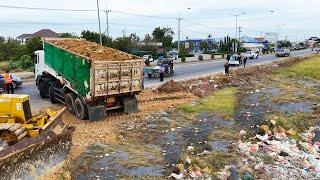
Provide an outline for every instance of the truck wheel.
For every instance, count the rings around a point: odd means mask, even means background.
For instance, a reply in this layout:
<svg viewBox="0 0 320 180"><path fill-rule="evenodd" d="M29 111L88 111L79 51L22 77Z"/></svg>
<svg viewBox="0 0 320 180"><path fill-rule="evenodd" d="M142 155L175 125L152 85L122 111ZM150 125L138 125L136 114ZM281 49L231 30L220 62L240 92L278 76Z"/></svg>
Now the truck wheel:
<svg viewBox="0 0 320 180"><path fill-rule="evenodd" d="M51 84L49 88L49 98L52 104L53 103L54 104L58 103L60 102L56 99L55 95L55 91L54 88L56 85L55 81L54 83Z"/></svg>
<svg viewBox="0 0 320 180"><path fill-rule="evenodd" d="M39 88L40 96L43 98L47 98L45 84L43 81L40 81L39 84Z"/></svg>
<svg viewBox="0 0 320 180"><path fill-rule="evenodd" d="M69 112L72 114L74 114L75 108L74 106L76 97L75 96L73 93L68 93L65 98L65 103Z"/></svg>
<svg viewBox="0 0 320 180"><path fill-rule="evenodd" d="M87 108L79 98L78 97L75 101L74 106L75 114L78 118L82 120L86 120L88 117L88 112Z"/></svg>

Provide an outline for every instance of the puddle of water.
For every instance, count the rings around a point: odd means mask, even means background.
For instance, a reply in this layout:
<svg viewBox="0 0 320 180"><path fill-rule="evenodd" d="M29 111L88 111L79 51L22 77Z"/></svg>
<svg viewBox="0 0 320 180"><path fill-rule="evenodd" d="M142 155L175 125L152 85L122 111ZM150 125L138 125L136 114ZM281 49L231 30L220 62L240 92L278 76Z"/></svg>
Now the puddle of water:
<svg viewBox="0 0 320 180"><path fill-rule="evenodd" d="M134 158L134 154L129 154L128 152L121 150L114 152L108 152L107 148L108 146L100 144L95 144L88 147L83 155L79 157L79 158L75 163L80 167L78 171L73 174L74 179L115 179L120 176L141 178L142 176L160 177L162 176L163 168L159 165L142 166L130 167L126 167L122 166L119 162L123 162L130 161L130 158ZM144 157L151 160L156 159L152 154L145 152Z"/></svg>
<svg viewBox="0 0 320 180"><path fill-rule="evenodd" d="M280 106L279 104L277 109L281 111L282 112L288 113L289 114L301 112L299 113L311 113L313 111L312 106L313 108L312 103L308 102L300 102L298 103L292 102L288 103L282 103Z"/></svg>
<svg viewBox="0 0 320 180"><path fill-rule="evenodd" d="M208 141L207 144L209 144L211 149L211 151L215 151L226 152L228 151L228 147L233 143L231 141L219 140L215 141Z"/></svg>

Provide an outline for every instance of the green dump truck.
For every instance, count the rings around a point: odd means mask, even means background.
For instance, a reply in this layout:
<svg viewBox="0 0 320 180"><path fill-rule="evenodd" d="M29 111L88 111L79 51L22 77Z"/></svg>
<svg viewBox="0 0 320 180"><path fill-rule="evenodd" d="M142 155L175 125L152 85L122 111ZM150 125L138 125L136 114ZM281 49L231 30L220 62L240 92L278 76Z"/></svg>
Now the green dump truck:
<svg viewBox="0 0 320 180"><path fill-rule="evenodd" d="M136 95L142 91L143 87L143 60L136 57L114 49L101 46L97 44L80 39L47 39L42 41L44 50L36 51L37 60L35 67L36 84L42 98L49 98L52 103L65 103L69 112L74 114L80 119L98 120L105 118L110 110L123 109L125 113L133 113L138 111L138 105Z"/></svg>

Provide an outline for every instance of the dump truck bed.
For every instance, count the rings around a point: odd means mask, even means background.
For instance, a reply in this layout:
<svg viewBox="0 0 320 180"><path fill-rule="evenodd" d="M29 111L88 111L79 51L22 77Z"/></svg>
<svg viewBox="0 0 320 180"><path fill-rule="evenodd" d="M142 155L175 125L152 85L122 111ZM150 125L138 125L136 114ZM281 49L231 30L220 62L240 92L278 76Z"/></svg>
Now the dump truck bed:
<svg viewBox="0 0 320 180"><path fill-rule="evenodd" d="M55 43L58 41L63 41L64 39L59 40L55 39L54 41L50 40L44 40L45 64L49 66L51 71L58 76L62 77L65 82L81 96L92 98L103 96L114 96L127 93L136 94L141 92L143 84L143 67L144 63L143 59L134 59L133 56L116 50L112 51L110 47L106 50L97 46L92 46L84 49L85 53L79 53L79 50L70 47L63 44L63 47L59 47L59 43ZM75 43L89 43L86 41L75 41ZM115 60L112 60L112 55L106 53L114 53ZM73 52L67 49L72 49L78 52ZM102 60L105 57L110 59ZM89 57L83 55L87 53ZM97 59L92 59L92 57L97 57ZM97 49L92 49L96 47Z"/></svg>

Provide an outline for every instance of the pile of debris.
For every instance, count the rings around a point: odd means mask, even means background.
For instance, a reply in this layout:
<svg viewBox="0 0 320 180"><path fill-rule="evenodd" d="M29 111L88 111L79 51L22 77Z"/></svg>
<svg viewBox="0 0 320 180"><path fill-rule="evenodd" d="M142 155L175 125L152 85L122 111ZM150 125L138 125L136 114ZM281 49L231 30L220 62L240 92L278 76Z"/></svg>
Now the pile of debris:
<svg viewBox="0 0 320 180"><path fill-rule="evenodd" d="M155 88L155 92L163 93L167 93L184 92L188 92L188 90L187 90L182 82L178 82L171 80L167 82L162 85L156 89Z"/></svg>
<svg viewBox="0 0 320 180"><path fill-rule="evenodd" d="M99 44L81 39L72 38L68 38L64 39L49 39L45 41L55 45L56 46L63 48L76 54L89 58L90 60L97 61L120 61L136 59L136 57L132 55L126 53L115 49L99 45Z"/></svg>
<svg viewBox="0 0 320 180"><path fill-rule="evenodd" d="M279 126L274 127L272 132L267 125L263 125L259 128L261 132L254 137L251 142L243 142L239 141L238 148L238 153L242 156L243 160L237 167L238 174L236 176L240 175L242 179L316 179L320 179L320 153L319 149L320 145L320 131L319 127L312 127L305 132L298 135L296 133L293 129L286 130ZM222 179L227 179L227 177L234 176L231 169L236 167L234 166L226 166L224 170L218 173ZM292 138L294 136L298 136L302 141L297 141ZM246 135L243 130L240 135Z"/></svg>
<svg viewBox="0 0 320 180"><path fill-rule="evenodd" d="M209 179L213 171L209 168L207 167L203 169L202 169L198 166L196 164L192 164L191 160L188 156L185 161L175 165L173 169L173 171L169 177L171 178L178 179Z"/></svg>

